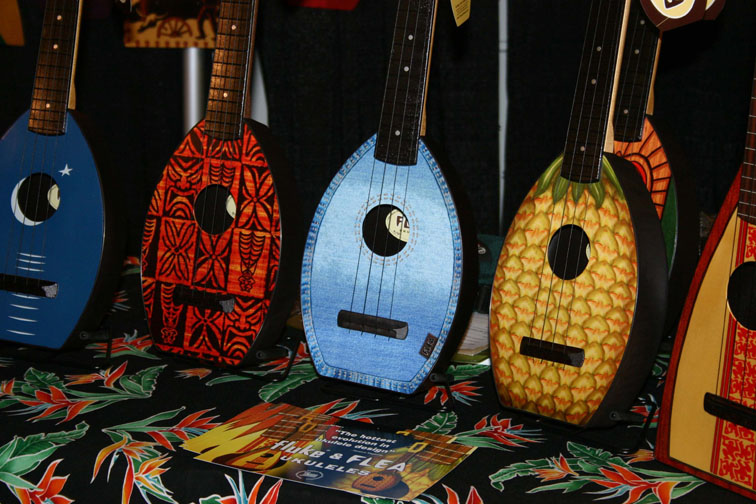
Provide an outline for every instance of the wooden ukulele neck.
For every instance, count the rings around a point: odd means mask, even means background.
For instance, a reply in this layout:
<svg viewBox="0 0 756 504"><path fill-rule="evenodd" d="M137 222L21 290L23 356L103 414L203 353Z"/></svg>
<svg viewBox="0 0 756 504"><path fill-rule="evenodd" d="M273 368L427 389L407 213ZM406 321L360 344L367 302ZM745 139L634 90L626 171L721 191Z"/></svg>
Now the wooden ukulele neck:
<svg viewBox="0 0 756 504"><path fill-rule="evenodd" d="M243 120L245 108L248 72L253 48L258 4L256 0L225 0L221 2L217 23L216 39L205 121L205 132L208 136L223 140L231 140L241 137Z"/></svg>
<svg viewBox="0 0 756 504"><path fill-rule="evenodd" d="M751 91L751 96L747 126L744 159L741 174L739 199L737 211L739 217L753 225L756 225L756 69L755 67Z"/></svg>
<svg viewBox="0 0 756 504"><path fill-rule="evenodd" d="M648 19L639 3L631 2L627 32L623 53L617 99L613 121L616 141L635 142L642 139L645 116L652 109L651 98L660 41L659 31Z"/></svg>
<svg viewBox="0 0 756 504"><path fill-rule="evenodd" d="M434 26L438 0L400 0L394 30L393 41L389 63L375 151L375 158L394 165L413 165L417 163L418 142L420 137L424 132L424 114Z"/></svg>
<svg viewBox="0 0 756 504"><path fill-rule="evenodd" d="M601 167L604 150L612 151L613 133L609 119L612 115L617 86L617 79L627 23L629 0L594 0L591 5L586 36L584 42L575 95L573 102L565 145L561 176L575 182L584 183L598 182L601 177Z"/></svg>
<svg viewBox="0 0 756 504"><path fill-rule="evenodd" d="M74 106L73 81L81 5L80 0L48 0L44 13L43 24L33 89L28 128L31 132L48 135L60 135L65 133L66 125L67 109Z"/></svg>

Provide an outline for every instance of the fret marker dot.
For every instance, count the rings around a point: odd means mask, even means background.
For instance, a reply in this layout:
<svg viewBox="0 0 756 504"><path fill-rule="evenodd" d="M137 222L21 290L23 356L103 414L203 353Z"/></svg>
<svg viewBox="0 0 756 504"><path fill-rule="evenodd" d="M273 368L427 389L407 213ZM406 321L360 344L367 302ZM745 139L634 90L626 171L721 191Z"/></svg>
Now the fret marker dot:
<svg viewBox="0 0 756 504"><path fill-rule="evenodd" d="M601 46L597 46L596 49L597 52L599 52L603 49L602 48Z"/></svg>
<svg viewBox="0 0 756 504"><path fill-rule="evenodd" d="M50 103L46 103L45 106L46 109L48 109L52 106L51 105Z"/></svg>
<svg viewBox="0 0 756 504"><path fill-rule="evenodd" d="M57 50L59 46L58 45L56 42L54 45L53 43L53 49L56 50Z"/></svg>
<svg viewBox="0 0 756 504"><path fill-rule="evenodd" d="M623 109L623 114L627 115L628 113L629 115L629 110L627 109Z"/></svg>
<svg viewBox="0 0 756 504"><path fill-rule="evenodd" d="M595 85L597 81L595 78L591 80L591 84Z"/></svg>
<svg viewBox="0 0 756 504"><path fill-rule="evenodd" d="M401 132L400 134L400 130L396 130L394 134L396 135L394 136L400 136Z"/></svg>
<svg viewBox="0 0 756 504"><path fill-rule="evenodd" d="M61 21L62 19L62 15L58 14L56 17L56 20Z"/></svg>
<svg viewBox="0 0 756 504"><path fill-rule="evenodd" d="M411 40L413 40L414 37L411 33L409 36L408 34L408 39Z"/></svg>
<svg viewBox="0 0 756 504"><path fill-rule="evenodd" d="M233 24L231 27L232 30L236 30L237 29L237 25Z"/></svg>
<svg viewBox="0 0 756 504"><path fill-rule="evenodd" d="M410 71L409 70L409 67L407 66L406 66L402 69L406 72Z"/></svg>
<svg viewBox="0 0 756 504"><path fill-rule="evenodd" d="M587 149L586 148L585 146L580 146L580 151L583 152Z"/></svg>
<svg viewBox="0 0 756 504"><path fill-rule="evenodd" d="M634 52L634 54L637 54L635 55L639 54L639 49L635 49Z"/></svg>
<svg viewBox="0 0 756 504"><path fill-rule="evenodd" d="M643 25L645 25L645 20L640 20L640 24Z"/></svg>
<svg viewBox="0 0 756 504"><path fill-rule="evenodd" d="M224 98L228 97L228 92L224 92L223 95Z"/></svg>

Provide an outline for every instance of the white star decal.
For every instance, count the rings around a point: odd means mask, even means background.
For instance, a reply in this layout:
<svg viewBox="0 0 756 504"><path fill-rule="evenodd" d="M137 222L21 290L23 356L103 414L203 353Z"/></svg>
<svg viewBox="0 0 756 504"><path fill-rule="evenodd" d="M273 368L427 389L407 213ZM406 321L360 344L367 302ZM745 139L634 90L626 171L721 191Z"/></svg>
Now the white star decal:
<svg viewBox="0 0 756 504"><path fill-rule="evenodd" d="M72 171L72 169L66 164L64 169L58 171L60 172L62 176L70 176Z"/></svg>

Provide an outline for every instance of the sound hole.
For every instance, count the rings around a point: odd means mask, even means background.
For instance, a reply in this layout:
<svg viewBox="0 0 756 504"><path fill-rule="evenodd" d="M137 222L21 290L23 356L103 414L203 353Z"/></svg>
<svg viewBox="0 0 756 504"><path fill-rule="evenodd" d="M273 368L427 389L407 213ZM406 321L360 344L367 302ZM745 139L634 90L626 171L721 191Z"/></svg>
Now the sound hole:
<svg viewBox="0 0 756 504"><path fill-rule="evenodd" d="M742 264L734 271L730 277L728 285L727 297L730 309L733 315L741 325L752 331L756 329L756 262L747 262Z"/></svg>
<svg viewBox="0 0 756 504"><path fill-rule="evenodd" d="M405 214L397 207L387 204L383 204L375 207L368 212L363 221L362 232L364 241L373 253L385 257L395 255L403 249L409 240L410 224Z"/></svg>
<svg viewBox="0 0 756 504"><path fill-rule="evenodd" d="M56 211L60 204L60 194L58 185L52 177L46 174L40 173L35 173L22 180L18 187L14 203L16 215L22 223L25 219L32 222L24 222L33 224L49 219ZM16 210L21 214L19 216Z"/></svg>
<svg viewBox="0 0 756 504"><path fill-rule="evenodd" d="M547 252L549 263L553 272L559 277L565 280L570 280L575 278L581 274L587 266L590 256L590 241L587 235L579 226L570 224L562 227L553 235L549 243Z"/></svg>
<svg viewBox="0 0 756 504"><path fill-rule="evenodd" d="M195 219L201 228L206 232L210 234L220 234L230 227L234 220L236 212L236 203L227 188L221 185L214 184L208 186L200 192L195 201L194 208Z"/></svg>

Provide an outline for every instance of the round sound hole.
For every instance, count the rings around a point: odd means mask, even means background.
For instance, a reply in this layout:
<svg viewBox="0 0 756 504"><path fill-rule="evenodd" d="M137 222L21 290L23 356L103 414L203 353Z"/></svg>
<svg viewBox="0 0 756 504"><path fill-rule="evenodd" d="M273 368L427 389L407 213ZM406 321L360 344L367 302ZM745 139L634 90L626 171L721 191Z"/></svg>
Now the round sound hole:
<svg viewBox="0 0 756 504"><path fill-rule="evenodd" d="M385 257L393 256L401 251L406 245L409 239L410 231L410 224L405 214L397 207L387 204L383 204L375 207L368 212L363 221L362 232L364 241L373 253Z"/></svg>
<svg viewBox="0 0 756 504"><path fill-rule="evenodd" d="M221 185L214 184L208 186L200 192L195 201L194 208L194 216L201 229L210 234L220 234L229 228L233 223L236 213L236 203L234 199L227 188Z"/></svg>
<svg viewBox="0 0 756 504"><path fill-rule="evenodd" d="M565 280L570 280L575 278L581 274L587 266L590 256L590 241L587 235L579 226L570 224L562 227L552 236L548 246L547 254L550 266L553 272L559 277Z"/></svg>
<svg viewBox="0 0 756 504"><path fill-rule="evenodd" d="M50 218L60 206L60 193L58 185L51 176L41 173L34 173L21 181L14 189L11 204L15 217L22 223L30 225L36 225Z"/></svg>
<svg viewBox="0 0 756 504"><path fill-rule="evenodd" d="M727 292L727 298L731 312L738 322L750 331L756 330L756 262L747 262L740 265L732 274L729 280Z"/></svg>

